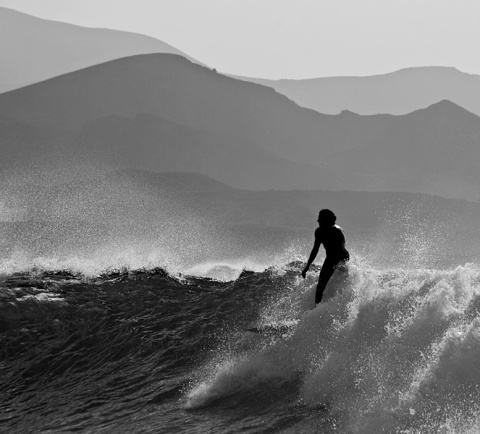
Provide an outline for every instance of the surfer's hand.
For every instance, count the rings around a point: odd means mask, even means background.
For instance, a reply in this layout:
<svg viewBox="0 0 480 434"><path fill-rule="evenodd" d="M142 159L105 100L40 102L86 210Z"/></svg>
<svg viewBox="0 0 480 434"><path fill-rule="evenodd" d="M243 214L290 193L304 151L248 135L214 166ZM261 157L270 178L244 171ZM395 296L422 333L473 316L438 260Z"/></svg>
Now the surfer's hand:
<svg viewBox="0 0 480 434"><path fill-rule="evenodd" d="M306 274L308 270L308 268L305 268L302 272L301 274L304 279L306 278Z"/></svg>

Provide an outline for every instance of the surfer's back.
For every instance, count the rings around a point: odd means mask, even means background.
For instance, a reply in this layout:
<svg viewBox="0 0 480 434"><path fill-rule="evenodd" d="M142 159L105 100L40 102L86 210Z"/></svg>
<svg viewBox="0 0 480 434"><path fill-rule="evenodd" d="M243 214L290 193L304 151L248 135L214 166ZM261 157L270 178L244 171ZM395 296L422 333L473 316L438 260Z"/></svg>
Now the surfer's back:
<svg viewBox="0 0 480 434"><path fill-rule="evenodd" d="M322 226L316 229L315 234L316 239L321 242L324 246L326 253L327 257L342 259L346 258L349 256L348 252L345 247L345 236L343 231L341 227L335 224L336 225L325 227Z"/></svg>

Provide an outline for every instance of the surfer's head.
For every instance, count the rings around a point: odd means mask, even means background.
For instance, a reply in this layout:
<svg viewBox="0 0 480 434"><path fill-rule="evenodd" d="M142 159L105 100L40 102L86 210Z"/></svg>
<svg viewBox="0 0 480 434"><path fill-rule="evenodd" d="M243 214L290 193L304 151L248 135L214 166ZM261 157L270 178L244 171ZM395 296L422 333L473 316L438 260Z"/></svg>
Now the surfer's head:
<svg viewBox="0 0 480 434"><path fill-rule="evenodd" d="M327 209L322 209L319 213L317 222L321 225L319 226L327 227L335 225L336 220L336 216L335 215L331 210Z"/></svg>

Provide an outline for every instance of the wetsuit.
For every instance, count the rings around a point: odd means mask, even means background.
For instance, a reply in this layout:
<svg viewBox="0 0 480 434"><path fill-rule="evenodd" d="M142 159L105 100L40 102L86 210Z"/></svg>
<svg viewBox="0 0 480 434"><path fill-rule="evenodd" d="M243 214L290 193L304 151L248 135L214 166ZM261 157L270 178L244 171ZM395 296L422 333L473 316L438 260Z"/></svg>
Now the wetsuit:
<svg viewBox="0 0 480 434"><path fill-rule="evenodd" d="M336 269L340 267L346 269L345 264L350 258L349 253L345 247L345 237L342 229L337 224L329 227L320 227L315 230L315 244L317 245L323 244L326 251L326 257L321 270L317 287L315 299L316 304L320 303L327 284Z"/></svg>

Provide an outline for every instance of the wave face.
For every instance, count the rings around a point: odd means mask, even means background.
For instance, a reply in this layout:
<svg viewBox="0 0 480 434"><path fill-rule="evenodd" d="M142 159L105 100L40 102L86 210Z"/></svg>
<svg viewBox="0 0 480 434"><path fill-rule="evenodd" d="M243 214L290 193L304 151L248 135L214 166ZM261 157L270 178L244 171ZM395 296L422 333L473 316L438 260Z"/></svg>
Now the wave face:
<svg viewBox="0 0 480 434"><path fill-rule="evenodd" d="M480 431L480 268L474 264L448 269L390 268L377 269L357 258L350 266L348 276L335 275L327 288L325 302L312 310L318 269L313 269L305 281L299 277L302 262L236 274L236 268L225 263L198 266L198 274L217 273L224 280L171 274L159 268L86 276L67 271L48 271L21 273L8 276L0 283L1 376L0 429L6 432L230 432L471 433ZM245 332L251 325L286 326L280 335Z"/></svg>

